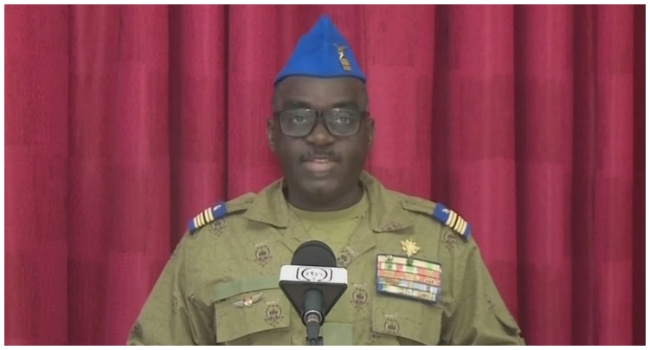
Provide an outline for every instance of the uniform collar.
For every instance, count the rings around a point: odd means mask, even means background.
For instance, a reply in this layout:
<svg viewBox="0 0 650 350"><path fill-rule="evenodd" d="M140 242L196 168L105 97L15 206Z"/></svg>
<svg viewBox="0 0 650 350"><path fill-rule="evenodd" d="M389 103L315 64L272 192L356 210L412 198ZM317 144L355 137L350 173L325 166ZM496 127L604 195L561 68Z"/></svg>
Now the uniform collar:
<svg viewBox="0 0 650 350"><path fill-rule="evenodd" d="M380 232L397 231L412 225L413 221L411 217L403 207L400 198L390 191L386 189L378 180L367 172L362 171L360 178L368 197L370 203L369 214L370 226L374 232ZM282 190L284 183L284 179L279 179L263 189L255 199L248 209L243 215L248 219L264 223L281 228L285 228L289 226L290 216L288 204Z"/></svg>

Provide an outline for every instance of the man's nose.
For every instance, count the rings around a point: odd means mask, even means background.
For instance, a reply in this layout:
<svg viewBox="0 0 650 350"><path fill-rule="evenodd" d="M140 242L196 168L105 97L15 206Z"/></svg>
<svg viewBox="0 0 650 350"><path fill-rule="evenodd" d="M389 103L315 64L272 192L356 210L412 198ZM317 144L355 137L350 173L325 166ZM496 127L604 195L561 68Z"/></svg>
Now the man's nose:
<svg viewBox="0 0 650 350"><path fill-rule="evenodd" d="M332 143L336 140L334 136L330 134L330 133L327 129L322 120L317 120L316 125L310 134L306 138L307 142L317 145L326 145Z"/></svg>

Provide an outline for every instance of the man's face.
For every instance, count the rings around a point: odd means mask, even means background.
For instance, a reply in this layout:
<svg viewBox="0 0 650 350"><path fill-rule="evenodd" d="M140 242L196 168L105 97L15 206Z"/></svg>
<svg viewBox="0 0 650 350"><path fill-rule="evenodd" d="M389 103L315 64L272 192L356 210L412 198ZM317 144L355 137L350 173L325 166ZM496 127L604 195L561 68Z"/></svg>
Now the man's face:
<svg viewBox="0 0 650 350"><path fill-rule="evenodd" d="M362 116L358 132L349 136L336 136L329 132L323 119L319 119L309 135L303 136L287 136L282 132L279 118L273 117L267 124L271 148L279 159L289 190L306 201L326 205L353 191L358 184L359 175L363 169L366 157L372 142L374 131L374 124L372 120ZM367 108L367 97L364 84L359 80L352 78L337 78L327 79L308 77L290 77L280 83L277 87L274 103L274 112L302 109L308 109L326 112L334 108L365 112ZM294 118L297 123L306 119L301 117ZM332 123L333 128L340 124Z"/></svg>

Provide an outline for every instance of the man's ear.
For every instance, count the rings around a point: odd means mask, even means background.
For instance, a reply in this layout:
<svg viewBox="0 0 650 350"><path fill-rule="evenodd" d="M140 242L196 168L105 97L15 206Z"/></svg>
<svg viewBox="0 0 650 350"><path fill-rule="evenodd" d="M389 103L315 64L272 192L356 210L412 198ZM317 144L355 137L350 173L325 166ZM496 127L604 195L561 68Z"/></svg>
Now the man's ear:
<svg viewBox="0 0 650 350"><path fill-rule="evenodd" d="M367 141L367 148L370 149L373 143L374 139L375 126L375 122L374 119L369 118L366 125L367 131L368 140Z"/></svg>
<svg viewBox="0 0 650 350"><path fill-rule="evenodd" d="M267 120L267 129L266 131L270 149L274 154L275 152L275 148L274 131L275 121L272 117Z"/></svg>

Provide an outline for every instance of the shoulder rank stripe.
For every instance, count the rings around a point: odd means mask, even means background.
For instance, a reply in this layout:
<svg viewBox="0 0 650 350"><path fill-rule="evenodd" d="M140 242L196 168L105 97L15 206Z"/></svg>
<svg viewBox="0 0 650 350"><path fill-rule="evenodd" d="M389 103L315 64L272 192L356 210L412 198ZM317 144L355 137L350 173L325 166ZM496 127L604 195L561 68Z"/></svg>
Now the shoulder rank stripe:
<svg viewBox="0 0 650 350"><path fill-rule="evenodd" d="M221 202L213 207L206 209L196 216L189 222L188 229L191 234L197 229L201 227L211 223L217 219L221 218L227 214L227 208L225 202Z"/></svg>
<svg viewBox="0 0 650 350"><path fill-rule="evenodd" d="M448 209L442 204L436 204L436 206L432 216L462 236L466 239L469 239L471 236L471 227L462 217L452 210Z"/></svg>

